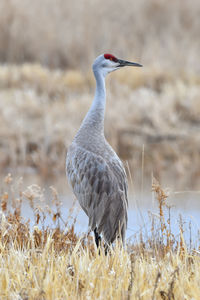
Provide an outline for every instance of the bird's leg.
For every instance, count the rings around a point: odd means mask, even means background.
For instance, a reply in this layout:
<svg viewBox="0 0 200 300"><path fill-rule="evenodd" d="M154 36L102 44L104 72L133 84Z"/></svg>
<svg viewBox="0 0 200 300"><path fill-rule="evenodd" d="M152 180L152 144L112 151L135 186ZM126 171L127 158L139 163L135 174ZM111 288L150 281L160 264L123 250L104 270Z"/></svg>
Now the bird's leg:
<svg viewBox="0 0 200 300"><path fill-rule="evenodd" d="M104 246L105 256L107 256L109 248L108 245L106 245Z"/></svg>
<svg viewBox="0 0 200 300"><path fill-rule="evenodd" d="M97 248L99 248L101 244L101 237L98 233L97 230L97 228L94 229L95 241ZM106 257L109 251L109 244L104 244L104 249ZM100 254L100 248L99 250L99 256Z"/></svg>
<svg viewBox="0 0 200 300"><path fill-rule="evenodd" d="M99 248L101 242L101 238L97 231L97 228L94 229L95 241L97 248Z"/></svg>

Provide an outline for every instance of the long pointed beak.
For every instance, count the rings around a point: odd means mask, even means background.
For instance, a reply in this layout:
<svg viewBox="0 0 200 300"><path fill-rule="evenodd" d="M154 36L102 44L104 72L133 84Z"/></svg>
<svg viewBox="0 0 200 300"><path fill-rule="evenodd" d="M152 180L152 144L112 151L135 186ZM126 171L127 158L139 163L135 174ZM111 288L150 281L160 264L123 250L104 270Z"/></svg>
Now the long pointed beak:
<svg viewBox="0 0 200 300"><path fill-rule="evenodd" d="M139 67L143 67L141 64L127 61L118 59L119 65L118 67L130 66Z"/></svg>

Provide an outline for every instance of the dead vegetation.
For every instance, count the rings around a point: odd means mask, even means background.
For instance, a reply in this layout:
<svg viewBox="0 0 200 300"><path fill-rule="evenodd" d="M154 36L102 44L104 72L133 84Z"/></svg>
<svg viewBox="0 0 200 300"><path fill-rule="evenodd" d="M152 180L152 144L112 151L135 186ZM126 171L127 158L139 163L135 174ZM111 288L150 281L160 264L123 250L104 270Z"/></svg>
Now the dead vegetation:
<svg viewBox="0 0 200 300"><path fill-rule="evenodd" d="M11 298L30 299L65 299L84 298L92 299L96 298L113 299L182 299L198 299L200 295L200 272L200 246L189 248L184 241L183 234L183 228L180 222L180 233L176 238L170 230L170 220L166 220L165 213L167 206L167 194L155 179L152 186L157 198L159 218L152 220L152 228L147 238L141 233L128 243L126 249L122 249L119 243L115 245L105 257L104 250L99 255L91 235L78 236L75 232L76 218L70 219L71 212L66 220L62 219L62 207L56 190L52 187L52 199L55 207L43 205L44 196L41 187L34 185L27 187L25 191L21 191L18 185L19 198L13 198L13 179L10 174L4 180L4 186L1 192L0 245L0 297L7 299ZM28 200L34 214L35 225L30 229L29 220L22 217L21 212L23 202ZM44 226L44 220L48 214L54 223L52 227Z"/></svg>
<svg viewBox="0 0 200 300"><path fill-rule="evenodd" d="M129 69L114 73L108 80L109 85L105 129L106 137L124 161L128 161L131 172L137 182L137 174L136 170L140 170L142 150L144 146L145 177L151 177L152 172L162 181L172 185L176 177L176 188L194 189L198 186L200 165L199 154L200 141L199 128L200 122L199 115L200 111L199 100L200 90L197 78L193 80L190 76L174 77L169 80L165 71L152 73L149 77L149 69L140 70ZM46 178L64 173L66 151L92 101L94 90L94 82L91 71L84 74L79 71L72 71L50 70L39 65L25 64L21 66L0 66L0 87L0 166L4 173L9 169L21 170L17 172L35 172ZM137 88L130 83L137 81ZM165 78L161 82L157 79L161 77ZM171 182L167 181L172 178Z"/></svg>
<svg viewBox="0 0 200 300"><path fill-rule="evenodd" d="M36 62L55 68L80 68L86 70L98 53L112 52L121 57L142 60L144 65L159 65L162 69L183 70L195 70L199 72L198 60L200 51L199 36L200 20L199 22L200 5L198 0L175 0L169 3L162 0L135 0L133 4L131 0L122 1L118 0L112 0L108 3L97 0L86 0L84 2L56 0L31 1L23 0L1 0L0 7L0 25L1 29L0 42L0 61L13 63Z"/></svg>

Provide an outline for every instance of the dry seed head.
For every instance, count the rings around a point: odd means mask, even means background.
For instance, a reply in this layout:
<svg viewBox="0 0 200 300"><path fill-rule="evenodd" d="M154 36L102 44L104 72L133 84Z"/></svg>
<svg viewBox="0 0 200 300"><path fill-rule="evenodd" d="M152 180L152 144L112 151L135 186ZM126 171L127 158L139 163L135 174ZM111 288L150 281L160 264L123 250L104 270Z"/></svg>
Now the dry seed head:
<svg viewBox="0 0 200 300"><path fill-rule="evenodd" d="M9 199L8 194L9 193L5 192L4 193L1 197L1 208L4 213L7 209L8 197Z"/></svg>
<svg viewBox="0 0 200 300"><path fill-rule="evenodd" d="M31 184L33 185L28 186L26 190L23 192L23 196L24 196L30 201L31 201L36 198L41 201L43 201L44 196L44 192L41 188L41 187L36 184Z"/></svg>
<svg viewBox="0 0 200 300"><path fill-rule="evenodd" d="M52 193L53 198L52 203L56 205L57 207L61 205L63 203L61 203L59 198L58 193L55 187L51 186L50 185L50 189Z"/></svg>
<svg viewBox="0 0 200 300"><path fill-rule="evenodd" d="M8 173L8 175L4 178L4 182L7 184L10 184L13 180L13 179L10 173Z"/></svg>

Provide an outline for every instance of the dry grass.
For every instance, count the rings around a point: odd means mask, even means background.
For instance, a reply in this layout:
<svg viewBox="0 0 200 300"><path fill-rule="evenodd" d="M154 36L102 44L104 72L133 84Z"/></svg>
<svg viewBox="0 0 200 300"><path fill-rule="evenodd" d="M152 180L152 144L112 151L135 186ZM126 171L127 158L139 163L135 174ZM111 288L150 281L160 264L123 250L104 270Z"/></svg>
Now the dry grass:
<svg viewBox="0 0 200 300"><path fill-rule="evenodd" d="M0 40L0 60L4 62L21 63L25 61L38 62L53 67L76 67L87 68L96 55L105 52L112 52L121 57L140 59L145 65L154 64L166 69L181 70L187 69L199 71L198 61L200 49L200 42L199 31L200 23L199 19L200 5L198 0L175 0L171 2L160 0L128 0L124 1L116 0L105 1L95 0L76 1L50 0L36 1L26 0L1 0L0 7L0 25L1 29Z"/></svg>
<svg viewBox="0 0 200 300"><path fill-rule="evenodd" d="M90 235L79 237L74 231L75 219L69 224L70 214L67 220L62 220L62 210L56 190L52 188L52 197L55 204L55 211L50 207L41 206L43 195L39 186L30 186L24 191L19 191L19 199L13 197L13 179L9 174L4 180L4 186L1 196L1 200L0 259L0 299L7 299L118 299L198 299L200 295L200 250L198 246L189 250L183 239L182 226L180 226L180 235L175 239L173 233L168 231L169 225L164 216L165 204L167 196L160 186L158 182L154 181L153 186L160 208L158 213L160 217L158 223L152 222L152 230L146 241L141 233L131 242L127 244L126 249L122 249L119 243L112 247L106 257L103 251L99 254ZM28 220L21 217L21 206L25 199L29 201L35 216L35 226L30 228ZM43 222L48 213L56 224L52 228L44 226ZM63 226L59 225L64 222Z"/></svg>
<svg viewBox="0 0 200 300"><path fill-rule="evenodd" d="M111 75L108 79L108 96L105 129L107 138L122 159L128 160L131 172L137 183L137 177L140 172L142 148L144 144L144 175L149 177L152 172L165 183L171 178L170 186L177 178L176 188L186 189L198 187L200 166L199 162L199 151L200 143L199 126L200 122L199 117L200 109L199 102L200 90L199 85L200 77L189 74L179 74L178 79L175 74L157 69L151 69L135 70L126 68ZM21 66L0 66L1 83L0 96L0 166L5 173L10 167L20 174L29 170L39 173L43 177L56 176L64 173L66 150L79 127L81 122L91 103L94 91L94 82L91 71L84 74L79 71L72 71L50 70L39 65L25 64Z"/></svg>

